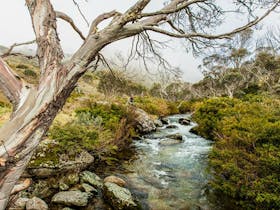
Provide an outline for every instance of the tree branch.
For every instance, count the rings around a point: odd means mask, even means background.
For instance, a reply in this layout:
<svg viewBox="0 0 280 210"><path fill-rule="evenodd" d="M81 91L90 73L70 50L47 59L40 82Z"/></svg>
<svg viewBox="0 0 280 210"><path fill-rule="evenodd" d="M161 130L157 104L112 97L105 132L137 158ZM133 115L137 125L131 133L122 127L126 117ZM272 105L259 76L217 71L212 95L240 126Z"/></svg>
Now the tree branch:
<svg viewBox="0 0 280 210"><path fill-rule="evenodd" d="M72 27L78 34L81 38L81 39L85 40L85 38L81 31L79 29L75 24L72 18L70 17L66 14L62 12L56 11L56 17L61 19L69 23Z"/></svg>
<svg viewBox="0 0 280 210"><path fill-rule="evenodd" d="M186 8L191 5L195 3L204 2L207 0L193 0L191 1L179 1L174 8L170 9L169 9L166 7L161 10L155 12L147 13L143 13L138 16L140 18L144 17L148 17L160 15L167 15L181 11L181 10ZM183 2L180 6L179 3L180 3ZM174 0L173 2L175 2Z"/></svg>
<svg viewBox="0 0 280 210"><path fill-rule="evenodd" d="M64 56L59 40L59 38L56 29L57 29L56 20L56 14L49 0L26 0L27 5L31 16L34 30L38 47L37 53L39 60L41 72L41 80L43 80L52 72L56 69L57 71L61 66L61 62Z"/></svg>
<svg viewBox="0 0 280 210"><path fill-rule="evenodd" d="M260 18L257 18L254 20L241 27L237 28L230 32L214 35L209 34L197 33L174 33L157 27L151 26L144 26L142 27L146 30L150 30L159 33L169 36L177 38L195 38L214 39L230 39L232 35L236 34L249 28L257 24L270 14L278 5L280 1L278 0L271 9L267 10Z"/></svg>
<svg viewBox="0 0 280 210"><path fill-rule="evenodd" d="M114 10L113 11L106 13L104 13L100 15L92 22L89 32L89 34L95 34L97 31L98 30L97 27L101 22L112 17L116 16L121 15L120 13Z"/></svg>
<svg viewBox="0 0 280 210"><path fill-rule="evenodd" d="M31 41L30 41L22 43L15 43L12 45L11 46L7 51L8 52L6 52L1 56L2 58L6 57L11 54L12 50L16 47L26 45L34 44L36 41L37 40L33 40Z"/></svg>
<svg viewBox="0 0 280 210"><path fill-rule="evenodd" d="M150 2L152 0L138 0L135 4L124 13L121 17L119 21L119 24L122 26L129 22L133 21L140 18L138 16L142 11Z"/></svg>

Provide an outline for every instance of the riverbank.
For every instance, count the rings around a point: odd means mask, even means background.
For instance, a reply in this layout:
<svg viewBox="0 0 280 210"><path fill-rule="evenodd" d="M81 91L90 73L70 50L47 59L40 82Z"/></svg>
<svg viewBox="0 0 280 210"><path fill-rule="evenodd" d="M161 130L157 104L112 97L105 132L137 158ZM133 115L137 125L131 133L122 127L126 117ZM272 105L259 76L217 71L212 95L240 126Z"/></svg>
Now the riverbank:
<svg viewBox="0 0 280 210"><path fill-rule="evenodd" d="M280 209L279 189L280 183L279 177L280 171L279 141L280 137L280 115L279 111L280 99L274 96L272 97L265 95L248 95L240 99L220 98L207 99L196 104L196 110L193 119L200 125L192 131L206 138L214 140L214 145L209 157L209 168L212 172L213 178L210 182L210 186L216 192L218 196L230 201L239 208L250 209Z"/></svg>

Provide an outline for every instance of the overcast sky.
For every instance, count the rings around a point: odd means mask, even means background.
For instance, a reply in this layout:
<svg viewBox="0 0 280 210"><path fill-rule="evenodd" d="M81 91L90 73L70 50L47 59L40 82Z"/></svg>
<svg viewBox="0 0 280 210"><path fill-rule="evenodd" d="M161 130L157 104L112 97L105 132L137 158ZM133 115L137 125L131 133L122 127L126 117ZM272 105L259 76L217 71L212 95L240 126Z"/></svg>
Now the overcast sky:
<svg viewBox="0 0 280 210"><path fill-rule="evenodd" d="M0 15L0 45L10 46L12 44L16 42L18 43L33 40L34 36L29 15L24 0L1 0ZM191 53L187 53L181 44L179 40L172 42L172 48L164 51L163 53L165 58L170 61L171 64L178 66L184 73L184 80L191 82L195 82L202 78L202 76L197 67L200 63L200 59L193 57ZM118 11L123 12L137 0L88 0L88 2L81 0L77 0L80 4L80 6L88 20L94 19L98 14L116 9ZM66 53L72 53L80 46L82 42L78 35L74 33L71 27L66 23L59 20L58 23L59 34L63 48ZM62 11L71 16L85 35L88 30L88 26L82 18L74 4L69 0L52 0L55 10ZM129 41L122 41L106 47L103 54L110 56L117 52L121 51L125 57L128 53L127 50L129 45ZM163 4L160 4L161 0L153 0L148 9L153 10L158 8ZM239 23L238 17L233 17L237 20L231 22L231 25L225 26L225 28L230 28Z"/></svg>

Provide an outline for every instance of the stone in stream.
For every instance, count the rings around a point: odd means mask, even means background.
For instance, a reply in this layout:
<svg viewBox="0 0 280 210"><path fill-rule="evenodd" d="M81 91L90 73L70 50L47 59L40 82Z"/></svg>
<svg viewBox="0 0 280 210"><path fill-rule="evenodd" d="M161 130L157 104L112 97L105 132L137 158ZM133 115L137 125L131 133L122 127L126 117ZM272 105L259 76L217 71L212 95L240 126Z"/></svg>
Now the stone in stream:
<svg viewBox="0 0 280 210"><path fill-rule="evenodd" d="M183 136L181 134L177 133L175 134L167 135L166 138L172 139L179 140L183 141Z"/></svg>
<svg viewBox="0 0 280 210"><path fill-rule="evenodd" d="M137 126L139 132L142 133L148 133L156 130L156 127L152 119L151 118L144 110L138 108L136 109L135 110L136 117L135 119L138 125Z"/></svg>
<svg viewBox="0 0 280 210"><path fill-rule="evenodd" d="M90 195L88 193L79 191L62 191L64 192L59 192L52 197L52 203L58 204L62 204L68 206L75 206L80 207L87 206Z"/></svg>
<svg viewBox="0 0 280 210"><path fill-rule="evenodd" d="M26 203L26 210L48 210L48 204L47 206L46 202L41 199L37 197L33 197L33 198L28 200Z"/></svg>
<svg viewBox="0 0 280 210"><path fill-rule="evenodd" d="M186 126L191 124L191 121L189 119L183 118L181 118L178 120L179 124L183 125L187 125Z"/></svg>
<svg viewBox="0 0 280 210"><path fill-rule="evenodd" d="M161 117L160 120L161 121L163 125L168 125L169 124L169 120L166 118Z"/></svg>
<svg viewBox="0 0 280 210"><path fill-rule="evenodd" d="M95 174L89 171L84 171L80 173L80 177L82 183L87 183L99 189L100 189L104 186L103 185L101 178Z"/></svg>
<svg viewBox="0 0 280 210"><path fill-rule="evenodd" d="M166 128L169 129L177 129L179 127L175 125L167 125Z"/></svg>
<svg viewBox="0 0 280 210"><path fill-rule="evenodd" d="M154 120L154 123L156 127L162 127L163 125L162 121L157 119L158 120Z"/></svg>
<svg viewBox="0 0 280 210"><path fill-rule="evenodd" d="M159 144L163 146L168 146L178 144L183 142L183 140L181 139L164 139L160 141Z"/></svg>
<svg viewBox="0 0 280 210"><path fill-rule="evenodd" d="M110 203L114 210L135 210L139 209L139 208L135 202L131 193L128 189L121 187L114 183L106 182L104 185L104 195L106 200Z"/></svg>
<svg viewBox="0 0 280 210"><path fill-rule="evenodd" d="M122 179L118 177L114 176L109 176L104 179L105 184L107 182L114 183L120 186L120 187L124 187L126 184L126 182Z"/></svg>

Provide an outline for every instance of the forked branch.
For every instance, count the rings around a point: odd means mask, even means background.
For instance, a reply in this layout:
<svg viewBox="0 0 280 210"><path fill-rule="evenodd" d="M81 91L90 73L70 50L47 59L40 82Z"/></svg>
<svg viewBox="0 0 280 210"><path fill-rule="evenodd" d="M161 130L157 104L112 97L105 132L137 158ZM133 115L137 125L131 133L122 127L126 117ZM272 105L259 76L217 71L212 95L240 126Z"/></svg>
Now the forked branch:
<svg viewBox="0 0 280 210"><path fill-rule="evenodd" d="M114 10L113 11L106 13L104 13L100 15L94 20L93 21L90 28L89 33L89 34L93 34L97 32L98 28L97 28L100 23L105 20L115 16L119 16L120 14L120 13Z"/></svg>

